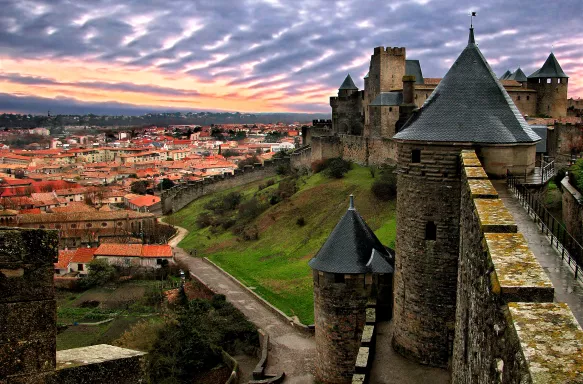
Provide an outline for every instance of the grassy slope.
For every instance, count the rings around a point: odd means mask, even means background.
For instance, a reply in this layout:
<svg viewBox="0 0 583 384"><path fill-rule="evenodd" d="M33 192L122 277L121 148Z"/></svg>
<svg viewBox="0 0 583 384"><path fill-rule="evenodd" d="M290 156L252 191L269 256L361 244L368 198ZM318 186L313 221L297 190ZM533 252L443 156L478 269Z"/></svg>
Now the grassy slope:
<svg viewBox="0 0 583 384"><path fill-rule="evenodd" d="M182 210L167 218L167 222L187 228L191 232L179 245L185 249L198 249L198 256L207 256L245 284L251 287L273 304L289 315L297 315L302 322L308 324L313 322L313 305L311 271L307 264L322 245L348 206L348 195L355 194L355 207L384 244L393 247L395 235L395 202L380 202L369 192L373 181L368 169L355 165L343 180L331 180L319 174L300 180L300 190L288 201L282 202L270 208L254 221L261 233L258 241L240 241L228 231L214 235L208 229L198 230L194 223L197 215L204 211L203 205L216 195L210 195L197 200ZM257 190L258 182L232 189L251 197ZM299 217L305 218L306 226L300 227L295 223Z"/></svg>

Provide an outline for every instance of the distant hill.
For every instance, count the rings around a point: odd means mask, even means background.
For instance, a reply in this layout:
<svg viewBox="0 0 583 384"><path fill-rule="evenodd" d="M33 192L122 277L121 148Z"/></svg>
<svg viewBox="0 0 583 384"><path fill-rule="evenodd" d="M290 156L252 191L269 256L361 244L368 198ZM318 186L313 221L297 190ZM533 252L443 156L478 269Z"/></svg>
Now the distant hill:
<svg viewBox="0 0 583 384"><path fill-rule="evenodd" d="M264 124L281 122L288 124L296 122L307 123L315 119L331 119L330 114L316 113L250 113L228 112L162 112L158 113L148 113L141 115L97 115L93 114L77 115L58 115L50 117L39 115L0 114L0 128L30 128L41 126L83 125L108 127L117 126L146 126L155 125L159 126L178 125L242 124Z"/></svg>
<svg viewBox="0 0 583 384"><path fill-rule="evenodd" d="M348 195L355 194L355 207L386 246L394 247L395 229L395 202L382 202L377 200L370 191L373 180L367 167L354 166L344 179L329 179L321 174L301 178L298 183L300 189L288 200L282 201L272 206L250 223L258 228L259 240L243 241L228 230L206 228L198 229L196 219L205 209L205 205L218 196L234 191L242 193L245 201L256 195L267 195L278 188L277 179L275 184L259 192L258 186L266 183L267 179L240 187L207 196L195 201L184 209L167 218L166 222L187 228L191 232L179 245L187 250L197 250L198 256L208 257L240 280L290 316L296 315L305 324L313 323L313 304L311 271L307 263L317 252L348 207Z"/></svg>

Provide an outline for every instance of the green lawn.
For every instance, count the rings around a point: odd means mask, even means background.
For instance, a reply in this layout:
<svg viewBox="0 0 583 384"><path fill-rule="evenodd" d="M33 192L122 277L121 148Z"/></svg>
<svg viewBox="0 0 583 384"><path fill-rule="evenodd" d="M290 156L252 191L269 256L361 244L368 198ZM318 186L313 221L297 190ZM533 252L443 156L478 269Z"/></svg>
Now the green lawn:
<svg viewBox="0 0 583 384"><path fill-rule="evenodd" d="M67 349L99 344L110 344L119 337L134 324L143 319L153 319L158 318L159 308L149 305L146 301L145 294L150 287L158 289L162 286L159 281L133 281L120 284L116 287L110 288L93 288L80 293L58 290L57 295L57 323L70 326L57 334L57 350ZM115 320L99 325L73 325L80 323L94 323L111 318ZM97 307L87 307L83 304L91 301L100 303Z"/></svg>
<svg viewBox="0 0 583 384"><path fill-rule="evenodd" d="M381 202L372 195L370 188L374 180L367 168L355 165L344 179L332 180L321 174L301 178L298 184L301 189L288 200L272 206L253 222L259 229L259 241L241 241L229 231L212 234L208 228L200 230L195 226L195 219L204 210L203 205L217 195L209 195L195 201L180 211L166 218L166 222L187 228L190 232L180 244L185 250L197 249L198 255L208 257L248 286L253 287L262 296L289 315L296 315L305 324L313 323L313 305L311 272L307 263L317 252L348 207L348 195L355 194L355 207L384 244L393 247L395 235L395 202ZM258 191L257 186L265 180L223 192L238 191L249 197ZM301 227L295 223L303 216L306 224Z"/></svg>

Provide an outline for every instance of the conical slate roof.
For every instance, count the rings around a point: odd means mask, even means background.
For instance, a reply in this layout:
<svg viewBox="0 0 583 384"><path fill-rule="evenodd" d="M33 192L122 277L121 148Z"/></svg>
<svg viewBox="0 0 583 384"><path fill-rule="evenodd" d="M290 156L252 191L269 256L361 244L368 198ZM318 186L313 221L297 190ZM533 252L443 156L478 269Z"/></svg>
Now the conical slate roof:
<svg viewBox="0 0 583 384"><path fill-rule="evenodd" d="M509 76L506 78L509 80L514 80L518 82L526 82L527 80L527 78L523 71L522 71L520 67L518 69Z"/></svg>
<svg viewBox="0 0 583 384"><path fill-rule="evenodd" d="M393 137L398 140L497 144L528 143L541 140L531 129L486 61L474 40L473 31L471 28L469 42L448 72L421 108L412 115L402 130Z"/></svg>
<svg viewBox="0 0 583 384"><path fill-rule="evenodd" d="M510 70L508 70L498 79L500 80L504 80L508 79L508 77L512 75L512 71L511 73Z"/></svg>
<svg viewBox="0 0 583 384"><path fill-rule="evenodd" d="M533 73L527 78L569 78L563 71L561 67L553 53L551 52L549 56L541 68Z"/></svg>
<svg viewBox="0 0 583 384"><path fill-rule="evenodd" d="M350 207L338 223L316 256L310 260L309 266L313 269L323 272L345 274L382 273L393 273L393 269L386 259L390 258L385 247L380 242L373 232L354 208L352 195Z"/></svg>
<svg viewBox="0 0 583 384"><path fill-rule="evenodd" d="M358 90L351 77L349 73L340 87L339 90Z"/></svg>

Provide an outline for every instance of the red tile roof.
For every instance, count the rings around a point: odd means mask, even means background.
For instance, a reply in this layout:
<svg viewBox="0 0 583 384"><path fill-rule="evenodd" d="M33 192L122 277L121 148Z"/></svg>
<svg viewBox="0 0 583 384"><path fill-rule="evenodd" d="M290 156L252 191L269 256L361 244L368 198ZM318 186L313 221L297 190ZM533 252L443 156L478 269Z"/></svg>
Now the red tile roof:
<svg viewBox="0 0 583 384"><path fill-rule="evenodd" d="M147 207L154 205L160 202L161 198L157 196L151 195L144 195L135 198L129 201L130 204L140 207L146 206Z"/></svg>
<svg viewBox="0 0 583 384"><path fill-rule="evenodd" d="M106 244L101 244L95 253L95 256L107 256L130 257L160 258L167 257L172 257L172 248L168 245L152 245L130 244L108 243Z"/></svg>
<svg viewBox="0 0 583 384"><path fill-rule="evenodd" d="M92 261L95 253L98 248L78 248L75 252L75 253L71 261L71 262L78 263L88 263Z"/></svg>
<svg viewBox="0 0 583 384"><path fill-rule="evenodd" d="M142 245L142 257L150 257L154 258L161 257L172 257L172 248L168 245Z"/></svg>
<svg viewBox="0 0 583 384"><path fill-rule="evenodd" d="M112 243L110 244L101 244L95 253L96 256L122 256L137 257L141 256L141 244L126 244Z"/></svg>
<svg viewBox="0 0 583 384"><path fill-rule="evenodd" d="M74 256L75 252L75 250L59 250L58 261L57 263L54 263L54 267L60 269L67 269L69 264Z"/></svg>

